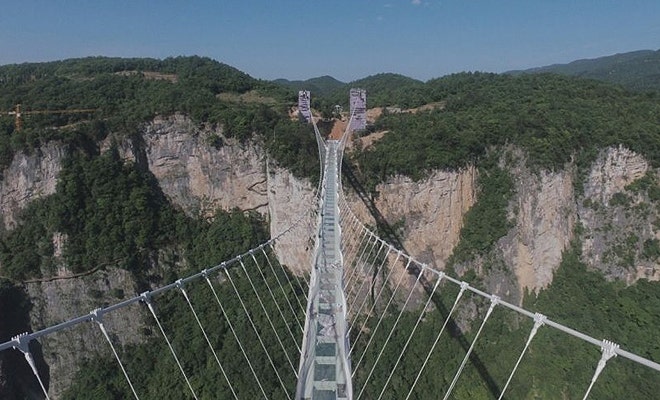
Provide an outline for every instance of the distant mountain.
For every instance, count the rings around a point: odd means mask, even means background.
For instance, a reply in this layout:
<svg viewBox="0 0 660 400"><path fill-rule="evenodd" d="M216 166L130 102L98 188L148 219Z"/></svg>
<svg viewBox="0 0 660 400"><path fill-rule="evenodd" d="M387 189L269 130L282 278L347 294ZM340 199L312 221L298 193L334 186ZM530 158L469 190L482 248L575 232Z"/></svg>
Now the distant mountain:
<svg viewBox="0 0 660 400"><path fill-rule="evenodd" d="M533 73L552 73L600 80L621 85L634 91L660 90L660 50L640 50L592 59L584 59L565 64L558 64L519 71L511 71L510 74Z"/></svg>
<svg viewBox="0 0 660 400"><path fill-rule="evenodd" d="M372 75L349 83L335 90L323 98L326 102L334 104L340 104L348 106L348 87L366 89L367 93L367 103L369 107L392 106L399 106L405 108L421 105L425 103L424 94L425 86L424 82L398 74L390 73L379 73L381 74Z"/></svg>
<svg viewBox="0 0 660 400"><path fill-rule="evenodd" d="M340 81L330 76L328 75L309 79L304 81L300 80L292 81L284 79L278 79L272 82L296 90L307 90L311 91L313 95L324 96L342 87L346 86L346 83Z"/></svg>

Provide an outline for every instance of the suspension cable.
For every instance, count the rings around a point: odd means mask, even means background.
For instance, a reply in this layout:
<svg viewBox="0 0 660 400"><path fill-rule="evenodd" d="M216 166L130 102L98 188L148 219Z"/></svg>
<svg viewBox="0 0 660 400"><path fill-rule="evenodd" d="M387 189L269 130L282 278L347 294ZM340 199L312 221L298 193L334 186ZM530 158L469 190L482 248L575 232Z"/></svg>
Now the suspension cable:
<svg viewBox="0 0 660 400"><path fill-rule="evenodd" d="M226 311L208 275L205 275L204 277L212 291L217 303L219 306L224 317L227 322L230 329L243 355L246 360L256 382L264 398L264 399L268 400L269 398L266 394L261 383L249 358L235 330L233 325L230 320Z"/></svg>
<svg viewBox="0 0 660 400"><path fill-rule="evenodd" d="M460 289L450 310L439 332L438 333L434 342L430 348L424 361L412 385L407 395L405 400L408 400L412 394L416 385L420 378L434 350L438 343L441 336L452 317L453 313L455 310L461 298L468 286L467 282L462 282Z"/></svg>
<svg viewBox="0 0 660 400"><path fill-rule="evenodd" d="M259 292L254 285L252 280L248 272L242 259L239 262L257 299L260 306L270 326L276 337L277 341L282 349L285 356L290 366L297 378L297 372L290 359L287 351L270 317L269 313L266 309L259 293ZM245 310L246 314L248 314L247 308ZM276 369L276 368L273 362L273 368ZM264 345L264 351L267 351L265 347Z"/></svg>
<svg viewBox="0 0 660 400"><path fill-rule="evenodd" d="M50 400L48 393L42 380L38 372L37 366L33 356L29 348L29 343L32 339L30 335L26 333L23 333L12 338L12 347L22 352L32 371L37 380L44 395L46 400Z"/></svg>
<svg viewBox="0 0 660 400"><path fill-rule="evenodd" d="M151 299L151 293L145 292L141 295L144 302L148 307L158 326L169 348L171 353L175 360L186 382L188 387L196 400L198 398L189 380L171 343L164 330L156 313L153 305Z"/></svg>
<svg viewBox="0 0 660 400"><path fill-rule="evenodd" d="M377 324L372 333L365 348L360 357L356 365L353 370L353 377L357 369L365 355L384 317L386 312L389 308L391 303L397 292L402 282L405 275L403 272L399 277L399 278L395 287L383 311L380 315ZM407 271L412 259L409 258L404 270ZM350 353L352 353L355 346L352 346Z"/></svg>
<svg viewBox="0 0 660 400"><path fill-rule="evenodd" d="M282 264L278 262L279 265L286 277L293 292L294 293L296 293L291 282L291 280L289 276L286 272L283 265ZM307 292L302 286L299 280L295 278L294 279L296 282L298 287L305 298L305 301L307 301ZM296 298L300 307L300 309L305 309L305 305L304 307L301 302L300 304L300 300L297 295ZM271 249L275 251L272 245L270 245Z"/></svg>
<svg viewBox="0 0 660 400"><path fill-rule="evenodd" d="M202 332L205 339L220 369L222 374L226 381L235 399L239 399L234 389L230 380L227 375L211 342L196 312L189 297L187 292L184 287L182 280L176 281L180 291L184 297L199 327Z"/></svg>
<svg viewBox="0 0 660 400"><path fill-rule="evenodd" d="M253 252L251 252L250 255L252 259L255 264L256 268L264 281L271 298L277 309L281 318L282 318L285 327L292 339L299 353L301 352L301 350L297 343L294 335L289 326L289 324L282 311L266 278Z"/></svg>
<svg viewBox="0 0 660 400"><path fill-rule="evenodd" d="M477 340L481 333L484 327L494 308L499 301L498 297L492 294L490 305L480 327L472 341L471 345L468 350L456 374L455 375L451 384L443 399L443 400L447 400L450 395L464 368L472 352Z"/></svg>
<svg viewBox="0 0 660 400"><path fill-rule="evenodd" d="M269 352L268 352L259 332L252 318L249 313L241 296L235 285L232 277L226 268L224 271L230 282L239 301L250 324L253 329L264 352L270 364L274 371L277 378L285 393L286 397L290 400L287 388L282 380L278 371L274 364Z"/></svg>
<svg viewBox="0 0 660 400"><path fill-rule="evenodd" d="M399 364L411 341L429 305L432 300L435 293L444 276L444 273L440 273L438 278L424 306L421 310L415 324L402 349L399 353L399 355L379 395L378 400L380 400L385 392L387 387L391 380Z"/></svg>
<svg viewBox="0 0 660 400"><path fill-rule="evenodd" d="M361 258L367 247L371 244L370 239L365 243L363 243L364 239L371 235L370 231L364 230L364 234L360 238L359 243L355 246L354 251L352 256L348 252L346 258L351 260L345 265L344 270L348 270L348 274L345 278L345 286L348 290L350 288L353 280L353 276L357 274L358 270L357 266L359 263ZM359 251L360 255L359 257L356 257Z"/></svg>
<svg viewBox="0 0 660 400"><path fill-rule="evenodd" d="M376 283L374 277L378 272L382 270L385 264L390 253L394 249L392 246L388 246L388 250L383 259L383 261L375 272L372 276L370 280L370 286L371 290L370 291L373 296L374 287ZM363 308L370 296L365 295L358 309L355 313L356 317L361 314ZM388 282L384 281L383 280L381 288ZM349 332L350 330L351 324L349 327Z"/></svg>
<svg viewBox="0 0 660 400"><path fill-rule="evenodd" d="M103 322L103 313L101 309L97 309L92 312L92 320L96 322L106 340L110 346L115 358L116 359L129 386L135 398L139 400L139 397L124 366L107 332Z"/></svg>
<svg viewBox="0 0 660 400"><path fill-rule="evenodd" d="M352 285L347 295L347 299L352 299L357 283L354 281L358 280L363 271L360 271L360 265L366 263L370 259L371 255L379 242L378 240L374 240L372 245L365 259L363 259L367 261L363 261L362 256L364 255L364 251L361 257L357 261L354 266L353 272L351 276L349 276L348 285ZM369 244L366 245L369 247Z"/></svg>
<svg viewBox="0 0 660 400"><path fill-rule="evenodd" d="M392 273L396 267L397 263L401 256L402 252L397 250L397 256L393 264L389 269L388 274L383 284L380 288L379 291L366 315L365 319L362 324L355 340L357 342L365 328L367 323L373 312L380 298L382 293L387 286L385 282L389 282ZM357 320L357 314L350 325L349 331L351 331L354 325Z"/></svg>
<svg viewBox="0 0 660 400"><path fill-rule="evenodd" d="M616 356L616 351L619 347L619 345L607 340L603 340L601 347L602 354L595 371L589 386L583 398L583 400L587 399L596 381L605 367L608 360Z"/></svg>
<svg viewBox="0 0 660 400"><path fill-rule="evenodd" d="M546 317L542 314L536 313L534 319L534 324L531 330L526 343L507 381L498 398L498 400L502 399L518 367L530 344L532 340L535 336L539 328L540 327L545 324Z"/></svg>
<svg viewBox="0 0 660 400"><path fill-rule="evenodd" d="M373 373L384 351L387 346L404 311L410 300L419 281L423 274L424 270L419 273L415 282L412 286L404 303L400 310L398 315L376 359L367 377L357 398L359 400L367 385L369 380Z"/></svg>
<svg viewBox="0 0 660 400"><path fill-rule="evenodd" d="M361 282L356 292L354 292L354 297L349 292L348 298L350 302L348 306L347 312L350 313L353 311L355 304L358 300L359 296L363 291L363 289L366 283L372 281L373 272L371 271L375 269L375 263L369 261L371 255L367 258L366 263L369 267L366 272L364 277L362 277ZM383 242L376 253L374 257L374 261L377 259L385 245L385 243ZM368 294L365 298L368 298Z"/></svg>
<svg viewBox="0 0 660 400"><path fill-rule="evenodd" d="M281 290L288 305L301 331L303 330L303 327L293 306L289 299L289 297L286 292L276 272L270 259L264 249L262 247L262 251L269 265L271 270L275 277ZM296 295L292 285L290 285L293 294ZM302 307L298 299L299 306ZM297 299L299 297L293 296ZM290 280L288 284L291 284Z"/></svg>

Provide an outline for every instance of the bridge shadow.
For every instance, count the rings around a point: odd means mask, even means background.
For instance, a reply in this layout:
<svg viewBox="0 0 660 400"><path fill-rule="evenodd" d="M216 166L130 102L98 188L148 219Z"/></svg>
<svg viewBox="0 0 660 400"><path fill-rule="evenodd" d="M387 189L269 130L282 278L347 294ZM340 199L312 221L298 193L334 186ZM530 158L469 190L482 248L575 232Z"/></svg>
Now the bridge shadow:
<svg viewBox="0 0 660 400"><path fill-rule="evenodd" d="M376 229L379 237L405 253L410 254L404 246L402 238L390 224L377 207L373 198L356 176L353 168L346 162L342 162L342 175L353 189L374 219L376 224ZM496 398L500 397L501 389L489 372L476 350L473 350L468 360L478 373L490 392ZM433 294L433 290L435 283L427 279L423 275L418 279L428 296L432 296L432 301L436 308L440 313L443 319L447 319L450 309L447 305L437 293ZM450 317L447 324L447 330L451 337L456 340L466 353L470 349L471 343L466 337L463 331L457 323L454 317ZM408 272L417 279L422 271L416 264L412 264Z"/></svg>

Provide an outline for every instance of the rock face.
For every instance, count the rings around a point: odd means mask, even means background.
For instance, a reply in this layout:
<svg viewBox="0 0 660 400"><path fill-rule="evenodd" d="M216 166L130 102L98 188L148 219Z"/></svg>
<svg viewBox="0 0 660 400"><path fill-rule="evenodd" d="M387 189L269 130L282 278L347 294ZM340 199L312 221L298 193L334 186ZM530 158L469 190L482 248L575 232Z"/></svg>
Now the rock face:
<svg viewBox="0 0 660 400"><path fill-rule="evenodd" d="M9 167L3 171L0 187L0 209L4 229L11 229L16 226L18 214L32 201L54 193L56 189L57 177L61 169L61 162L66 154L66 149L59 142L51 142L31 153L18 152Z"/></svg>
<svg viewBox="0 0 660 400"><path fill-rule="evenodd" d="M30 317L32 328L36 330L55 325L76 316L84 315L98 307L116 303L126 298L135 296L137 290L132 276L126 271L118 269L109 269L105 271L98 271L84 277L27 283L26 288L32 303L32 308ZM71 382L79 370L73 366L79 365L82 359L100 354L110 355L110 348L96 323L90 322L49 335L40 341L44 358L49 369L50 384L49 393L53 399L58 398ZM138 303L123 310L107 314L103 318L104 325L114 344L119 349L130 344L141 343L144 339L143 330L147 325L147 315Z"/></svg>
<svg viewBox="0 0 660 400"><path fill-rule="evenodd" d="M562 259L562 253L568 246L573 236L576 216L572 173L568 170L555 173L541 172L538 176L521 167L515 175L515 186L516 194L512 204L516 222L515 226L499 243L503 256L504 264L511 266L516 277L521 294L525 290L536 292L548 286L552 281L554 272Z"/></svg>
<svg viewBox="0 0 660 400"><path fill-rule="evenodd" d="M267 183L263 150L253 143L243 145L238 143L223 146L217 149L208 144L210 135L221 135L219 131L200 131L186 118L179 115L165 119L159 118L147 125L143 138L144 153L149 169L158 180L163 191L172 203L192 215L210 216L219 208L227 210L237 207L243 210L255 210L263 214L267 213L268 197L266 189Z"/></svg>
<svg viewBox="0 0 660 400"><path fill-rule="evenodd" d="M415 256L419 261L435 265L442 270L453 248L458 242L464 214L470 209L476 200L476 190L475 183L477 171L473 166L457 172L436 171L428 178L417 183L406 177L395 177L376 188L379 195L374 204L389 223L400 230L403 246L408 253ZM361 220L373 223L373 219L358 198L349 197L351 206Z"/></svg>
<svg viewBox="0 0 660 400"><path fill-rule="evenodd" d="M309 270L312 247L304 238L311 238L315 229L314 215L300 212L310 210L314 205L314 191L309 183L298 180L289 171L274 167L270 169L263 149L253 143L243 144L232 142L217 149L207 144L210 137L222 138L221 130L198 130L187 117L175 116L166 119L158 118L148 125L143 136L143 154L135 153L129 159L146 159L149 169L157 179L162 190L171 202L192 216L210 216L219 208L226 210L237 208L241 210L254 210L269 218L271 237L276 236L300 220L293 234L279 240L275 248L279 260L297 274L304 274ZM140 146L132 146L134 153Z"/></svg>
<svg viewBox="0 0 660 400"><path fill-rule="evenodd" d="M651 170L646 159L624 148L612 148L603 152L591 170L584 186L584 196L578 203L578 214L584 230L582 245L582 256L586 263L599 269L610 279L619 279L631 284L639 279L660 280L660 268L657 257L645 253L646 242L660 239L657 222L660 216L659 205L650 198L647 190L634 190L629 187L638 179L645 178L658 185L658 172Z"/></svg>
<svg viewBox="0 0 660 400"><path fill-rule="evenodd" d="M158 180L161 189L171 202L191 216L211 216L218 209L254 210L268 218L273 237L290 228L294 221L300 221L290 234L278 241L274 247L278 258L296 274L305 274L309 270L316 215L300 210L309 210L313 204L315 191L308 182L298 180L286 170L274 167L268 171L268 163L262 148L254 143L241 144L223 140L221 130L198 129L187 117L177 116L156 119L145 126L142 136L133 140L126 139L115 142L121 156L128 162L136 162L148 168ZM81 277L71 277L65 266L59 265L57 279L25 284L31 303L30 322L33 331L88 313L98 307L119 302L122 296L131 297L136 294L136 285L127 271L110 268ZM4 173L0 188L0 204L6 229L14 228L17 214L31 201L55 192L57 179L66 150L56 143L50 143L32 154L17 154L11 165ZM83 358L99 354L109 354L110 348L95 323L86 324L51 335L42 341L44 359L49 369L51 398L57 399L72 380ZM145 340L142 332L150 316L136 306L128 310L108 315L103 319L115 346L120 347ZM55 256L59 258L67 237L57 234L53 239ZM218 139L226 144L218 148L211 146L208 139ZM109 148L113 138L100 144L102 152Z"/></svg>
<svg viewBox="0 0 660 400"><path fill-rule="evenodd" d="M537 292L551 284L554 272L560 264L563 251L567 249L574 237L578 223L584 262L592 268L602 271L606 277L632 283L639 279L660 280L660 267L657 259L645 256L644 247L650 241L660 239L657 227L660 211L646 191L631 192L627 186L650 173L657 186L659 172L650 170L647 162L639 155L621 147L605 149L590 170L584 185L584 195L575 191L576 169L572 164L557 172L542 171L535 173L521 165L507 167L515 183L515 195L509 206L510 217L516 224L497 244L488 260L476 259L474 265L462 266L457 272L473 269L481 276L488 290L515 302L520 302L525 291ZM478 198L475 186L476 171L472 167L459 172L436 172L429 178L416 183L405 177L396 177L377 187L378 197L375 201L376 206L390 224L400 229L405 249L418 260L443 269L454 247L458 243L464 215ZM352 207L363 221L375 223L359 199L349 196ZM484 272L484 263L488 263L488 272Z"/></svg>
<svg viewBox="0 0 660 400"><path fill-rule="evenodd" d="M476 260L472 268L480 274L487 289L519 302L525 290L535 292L550 285L564 251L578 231L584 261L592 268L602 270L607 277L632 283L638 279L660 279L658 260L648 255L647 245L658 239L658 206L647 189L631 189L630 184L641 178L650 176L657 186L658 174L642 157L623 148L611 148L603 152L591 169L584 184L584 194L575 193L576 168L570 165L562 171L533 173L521 166L508 168L515 183L515 194L509 206L510 215L516 224L497 243L490 260ZM135 140L121 140L117 144L120 154L128 161L136 162L153 173L169 200L191 216L210 216L217 209L255 210L268 218L272 237L286 230L297 221L292 233L277 241L274 249L280 261L297 274L306 274L309 268L317 215L307 210L313 209L315 190L309 182L298 180L287 171L270 165L258 143L234 143L223 138L221 129L199 128L183 115L157 119L146 125L142 135ZM373 204L400 236L404 249L420 261L443 269L460 237L464 215L478 200L476 167L469 167L456 172L436 171L427 179L417 182L405 177L396 177L377 187L379 194ZM81 277L34 282L25 285L32 304L30 323L35 330L87 313L95 308L135 294L137 285L125 271L110 268ZM31 201L54 192L66 149L52 142L31 154L18 153L0 183L0 204L5 229L14 228L18 213ZM95 323L89 323L67 332L50 336L42 343L44 357L50 369L53 399L68 385L85 353L109 353L109 348ZM106 325L114 343L120 347L143 340L142 331L149 317L144 311L107 315ZM363 203L348 191L347 196L350 206L362 221L370 224L374 222ZM58 257L66 241L64 234L53 237L54 251ZM58 273L61 278L70 275L62 265ZM485 273L481 267L487 262L492 264ZM107 149L108 141L100 146Z"/></svg>
<svg viewBox="0 0 660 400"><path fill-rule="evenodd" d="M270 229L271 237L276 237L291 227L293 231L281 237L275 243L274 249L281 264L285 265L293 272L298 275L308 275L312 264L312 253L314 249L314 236L316 232L316 215L314 211L316 207L315 190L312 190L310 183L301 181L292 176L289 171L278 168L270 168L268 172L268 211L270 218Z"/></svg>

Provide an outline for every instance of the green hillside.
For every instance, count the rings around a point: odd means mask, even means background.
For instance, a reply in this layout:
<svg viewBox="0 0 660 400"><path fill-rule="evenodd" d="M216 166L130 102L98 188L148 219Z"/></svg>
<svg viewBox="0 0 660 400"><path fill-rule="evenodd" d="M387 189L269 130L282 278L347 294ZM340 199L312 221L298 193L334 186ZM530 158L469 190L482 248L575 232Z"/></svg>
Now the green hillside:
<svg viewBox="0 0 660 400"><path fill-rule="evenodd" d="M291 81L284 79L278 79L272 82L288 88L289 88L295 91L304 90L309 90L316 96L323 96L331 93L341 88L346 87L346 83L340 81L330 76L325 76L317 77L302 81L301 80Z"/></svg>
<svg viewBox="0 0 660 400"><path fill-rule="evenodd" d="M383 114L370 129L374 131L388 130L388 134L373 147L355 155L364 179L371 186L398 172L418 179L433 169L456 169L484 158L491 149L513 143L527 151L529 164L537 168L560 168L574 157L586 166L600 149L612 145L622 144L644 155L656 166L660 165L660 99L654 95L636 94L611 85L594 81L548 74L535 74L516 76L479 73L463 73L432 80L421 86L420 92L427 102L445 101L445 108L426 112L415 113Z"/></svg>
<svg viewBox="0 0 660 400"><path fill-rule="evenodd" d="M660 90L660 50L654 51L648 49L591 59L578 60L567 64L558 64L530 69L522 71L513 71L512 74L529 73L552 73L600 80L621 85L635 91Z"/></svg>
<svg viewBox="0 0 660 400"><path fill-rule="evenodd" d="M234 68L210 59L196 56L169 58L162 60L94 57L44 63L33 63L0 66L0 109L4 115L0 115L0 168L6 167L16 151L34 149L49 141L56 140L77 146L86 141L93 143L104 138L111 132L116 135L133 135L142 123L149 121L157 115L186 114L199 124L221 126L225 137L244 141L250 139L264 140L275 159L299 175L318 176L318 162L305 156L307 148L316 148L310 129L289 120L288 111L297 98L293 92L270 82L257 80ZM26 115L31 111L64 110L93 108L94 112L62 114L42 114ZM23 130L17 131L13 117L6 114L14 108L19 103L23 112ZM271 135L275 131L282 135Z"/></svg>

